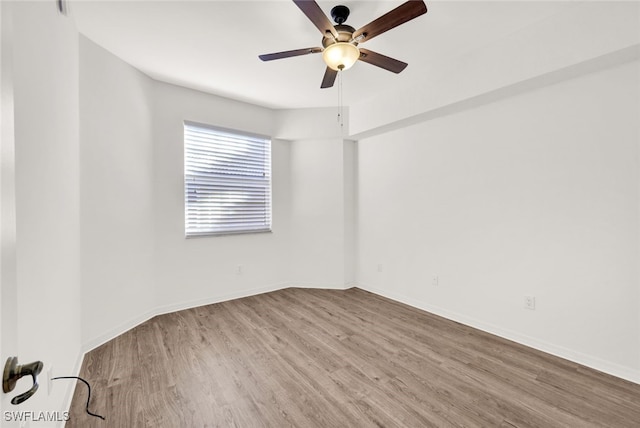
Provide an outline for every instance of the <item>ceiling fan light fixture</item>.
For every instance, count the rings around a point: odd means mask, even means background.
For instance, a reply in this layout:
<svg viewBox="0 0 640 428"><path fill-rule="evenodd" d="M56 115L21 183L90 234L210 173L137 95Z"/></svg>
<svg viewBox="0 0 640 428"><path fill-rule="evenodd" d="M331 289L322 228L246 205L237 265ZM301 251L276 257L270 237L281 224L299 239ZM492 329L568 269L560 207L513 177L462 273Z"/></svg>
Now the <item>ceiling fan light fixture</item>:
<svg viewBox="0 0 640 428"><path fill-rule="evenodd" d="M424 0L409 0L357 30L345 23L350 13L348 6L338 5L331 9L331 16L337 25L333 25L315 0L292 0L295 4L317 28L322 35L322 47L313 47L272 53L258 56L263 61L268 61L322 52L324 61L327 65L320 88L328 88L333 86L339 71L349 69L355 62L359 60L397 74L407 68L407 63L395 59L363 48L357 48L361 44L428 12Z"/></svg>
<svg viewBox="0 0 640 428"><path fill-rule="evenodd" d="M360 58L360 51L354 44L346 42L337 42L326 47L323 52L323 58L328 67L336 71L346 70L352 67L355 62Z"/></svg>

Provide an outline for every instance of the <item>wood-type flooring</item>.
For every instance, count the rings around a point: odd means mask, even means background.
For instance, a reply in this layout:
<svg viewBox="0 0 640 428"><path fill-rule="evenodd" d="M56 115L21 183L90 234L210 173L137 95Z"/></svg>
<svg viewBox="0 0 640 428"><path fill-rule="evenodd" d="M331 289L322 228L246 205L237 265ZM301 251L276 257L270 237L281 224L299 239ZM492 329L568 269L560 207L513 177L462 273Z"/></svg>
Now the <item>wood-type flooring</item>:
<svg viewBox="0 0 640 428"><path fill-rule="evenodd" d="M103 421L85 413L87 387L78 381L66 427L168 427L448 427L640 427L640 385L632 383L355 288L343 291L293 288L156 316L85 355L80 375L93 386L90 410L107 418Z"/></svg>

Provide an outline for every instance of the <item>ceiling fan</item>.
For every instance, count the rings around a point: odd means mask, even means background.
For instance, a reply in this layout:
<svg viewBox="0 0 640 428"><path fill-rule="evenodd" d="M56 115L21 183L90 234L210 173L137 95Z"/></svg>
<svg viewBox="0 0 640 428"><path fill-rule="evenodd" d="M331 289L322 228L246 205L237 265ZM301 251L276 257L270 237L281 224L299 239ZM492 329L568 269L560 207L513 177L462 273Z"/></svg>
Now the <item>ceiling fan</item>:
<svg viewBox="0 0 640 428"><path fill-rule="evenodd" d="M349 15L350 11L348 7L341 5L335 6L331 11L331 15L336 23L335 27L314 0L292 0L322 33L322 47L315 47L258 55L262 61L267 61L322 52L327 67L322 81L321 88L328 88L333 86L339 71L348 69L358 60L371 64L395 73L400 73L409 64L357 46L385 32L426 13L427 8L423 0L412 0L408 1L357 30L348 25L344 24Z"/></svg>

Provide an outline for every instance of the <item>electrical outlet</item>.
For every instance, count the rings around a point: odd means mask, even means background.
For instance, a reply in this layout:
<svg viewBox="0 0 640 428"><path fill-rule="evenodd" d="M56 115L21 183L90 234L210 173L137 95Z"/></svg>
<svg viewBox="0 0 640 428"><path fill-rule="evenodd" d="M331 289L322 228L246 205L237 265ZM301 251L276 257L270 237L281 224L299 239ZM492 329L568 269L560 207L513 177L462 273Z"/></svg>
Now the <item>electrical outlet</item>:
<svg viewBox="0 0 640 428"><path fill-rule="evenodd" d="M535 310L535 306L536 304L535 300L535 296L525 296L525 307L526 309Z"/></svg>
<svg viewBox="0 0 640 428"><path fill-rule="evenodd" d="M48 395L51 395L53 386L53 382L52 378L56 376L54 376L53 366L51 366L47 371L47 389Z"/></svg>
<svg viewBox="0 0 640 428"><path fill-rule="evenodd" d="M436 275L435 274L432 278L432 285L435 287L439 286L439 277Z"/></svg>
<svg viewBox="0 0 640 428"><path fill-rule="evenodd" d="M377 266L377 270L378 272L382 272L383 270L383 266L380 262Z"/></svg>

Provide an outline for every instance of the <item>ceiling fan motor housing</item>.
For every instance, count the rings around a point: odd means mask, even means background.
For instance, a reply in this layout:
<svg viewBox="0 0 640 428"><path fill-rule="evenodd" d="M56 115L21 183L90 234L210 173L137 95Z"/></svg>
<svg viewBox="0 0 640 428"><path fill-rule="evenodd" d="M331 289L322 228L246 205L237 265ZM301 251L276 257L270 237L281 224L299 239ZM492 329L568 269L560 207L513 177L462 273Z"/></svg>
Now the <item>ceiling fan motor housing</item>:
<svg viewBox="0 0 640 428"><path fill-rule="evenodd" d="M339 5L334 7L331 9L331 15L335 22L339 25L343 24L347 19L350 13L350 12L349 8L343 5Z"/></svg>
<svg viewBox="0 0 640 428"><path fill-rule="evenodd" d="M355 30L354 28L348 25L335 25L334 27L337 33L338 33L338 37L334 40L333 36L330 35L323 37L322 42L323 47L327 48L326 47L333 44L337 42L348 42L352 39L352 35ZM357 45L357 41L353 41L352 44Z"/></svg>

